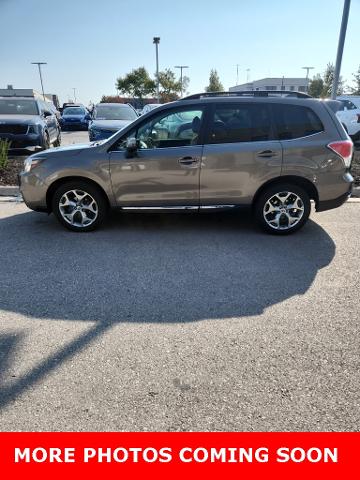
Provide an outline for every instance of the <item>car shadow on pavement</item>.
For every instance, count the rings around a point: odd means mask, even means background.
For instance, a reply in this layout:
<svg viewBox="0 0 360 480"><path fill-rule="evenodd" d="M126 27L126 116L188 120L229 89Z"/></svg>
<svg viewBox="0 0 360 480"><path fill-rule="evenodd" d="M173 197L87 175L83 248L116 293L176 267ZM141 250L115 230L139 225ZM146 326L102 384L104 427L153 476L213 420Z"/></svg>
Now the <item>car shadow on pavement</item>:
<svg viewBox="0 0 360 480"><path fill-rule="evenodd" d="M319 270L329 265L335 254L335 243L320 226L310 220L303 230L292 236L279 237L263 234L254 228L249 216L235 212L195 215L162 214L150 215L113 213L102 229L88 234L79 234L66 231L50 216L29 212L0 220L0 238L2 249L0 260L0 289L1 293L0 309L40 319L96 322L87 331L42 361L25 375L0 390L0 407L4 406L88 345L118 322L174 323L259 315L268 307L307 291ZM8 355L13 354L9 345Z"/></svg>

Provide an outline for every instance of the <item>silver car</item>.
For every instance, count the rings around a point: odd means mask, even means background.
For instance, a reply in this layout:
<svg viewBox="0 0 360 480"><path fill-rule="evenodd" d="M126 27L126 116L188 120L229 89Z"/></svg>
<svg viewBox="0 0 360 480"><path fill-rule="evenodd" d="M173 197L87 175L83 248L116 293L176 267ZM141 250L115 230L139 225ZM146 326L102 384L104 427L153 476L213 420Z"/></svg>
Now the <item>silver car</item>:
<svg viewBox="0 0 360 480"><path fill-rule="evenodd" d="M267 233L286 234L300 229L308 219L312 199L318 212L340 206L351 194L353 179L349 171L353 153L353 144L332 110L322 101L310 98L306 95L283 92L278 96L269 92L240 92L233 94L199 94L162 106L139 118L106 140L89 144L59 148L30 156L20 177L21 191L28 207L36 211L53 212L63 226L77 232L93 230L102 223L110 207L116 207L124 211L197 211L234 208L245 206L252 208L256 221Z"/></svg>

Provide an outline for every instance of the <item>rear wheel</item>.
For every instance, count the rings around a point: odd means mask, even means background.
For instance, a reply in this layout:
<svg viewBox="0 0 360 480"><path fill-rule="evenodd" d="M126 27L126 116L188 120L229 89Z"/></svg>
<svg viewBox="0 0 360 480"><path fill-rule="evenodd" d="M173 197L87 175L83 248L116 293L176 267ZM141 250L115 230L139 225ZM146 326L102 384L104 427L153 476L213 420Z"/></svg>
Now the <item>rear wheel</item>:
<svg viewBox="0 0 360 480"><path fill-rule="evenodd" d="M56 191L52 200L52 210L57 218L63 226L73 231L82 232L90 231L96 229L105 219L107 212L108 206L103 194L97 187L84 181L73 181L61 185Z"/></svg>
<svg viewBox="0 0 360 480"><path fill-rule="evenodd" d="M279 184L267 188L259 197L255 205L255 214L257 222L266 232L281 235L290 234L300 229L306 222L310 214L311 206L309 196L305 190L297 185L285 184Z"/></svg>

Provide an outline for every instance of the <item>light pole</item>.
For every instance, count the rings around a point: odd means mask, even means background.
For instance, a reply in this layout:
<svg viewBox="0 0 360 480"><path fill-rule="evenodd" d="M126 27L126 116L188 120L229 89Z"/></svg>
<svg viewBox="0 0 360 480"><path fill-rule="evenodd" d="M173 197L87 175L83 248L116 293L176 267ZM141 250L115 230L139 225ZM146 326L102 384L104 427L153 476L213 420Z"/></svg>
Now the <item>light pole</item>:
<svg viewBox="0 0 360 480"><path fill-rule="evenodd" d="M315 68L310 66L306 66L301 68L306 70L306 81L307 79L306 86L306 91L310 90L309 89L308 84L309 75L309 71L312 69L313 69Z"/></svg>
<svg viewBox="0 0 360 480"><path fill-rule="evenodd" d="M239 68L240 64L236 64L235 67L236 65L236 85L238 85L239 79Z"/></svg>
<svg viewBox="0 0 360 480"><path fill-rule="evenodd" d="M180 74L181 90L181 98L183 95L183 69L189 68L189 66L183 65L177 65L179 66L174 66L174 68L180 69Z"/></svg>
<svg viewBox="0 0 360 480"><path fill-rule="evenodd" d="M248 68L246 69L247 75L247 83L249 83L250 77L250 68Z"/></svg>
<svg viewBox="0 0 360 480"><path fill-rule="evenodd" d="M332 88L331 98L336 99L337 92L339 80L341 65L343 52L345 39L347 27L349 13L350 7L350 0L344 0L344 4L342 20L339 37L339 41L338 46L337 55L334 73L334 78Z"/></svg>
<svg viewBox="0 0 360 480"><path fill-rule="evenodd" d="M42 91L42 93L44 101L45 101L45 97L43 83L41 68L41 65L45 65L48 63L46 62L31 62L31 64L39 65L38 66L39 74L41 83Z"/></svg>
<svg viewBox="0 0 360 480"><path fill-rule="evenodd" d="M71 88L73 89L74 95L74 103L76 103L76 88L75 87Z"/></svg>
<svg viewBox="0 0 360 480"><path fill-rule="evenodd" d="M160 42L160 37L153 37L153 43L155 44L156 52L156 72L157 82L156 86L157 92L157 103L160 103L159 86L159 67L158 50L158 46Z"/></svg>

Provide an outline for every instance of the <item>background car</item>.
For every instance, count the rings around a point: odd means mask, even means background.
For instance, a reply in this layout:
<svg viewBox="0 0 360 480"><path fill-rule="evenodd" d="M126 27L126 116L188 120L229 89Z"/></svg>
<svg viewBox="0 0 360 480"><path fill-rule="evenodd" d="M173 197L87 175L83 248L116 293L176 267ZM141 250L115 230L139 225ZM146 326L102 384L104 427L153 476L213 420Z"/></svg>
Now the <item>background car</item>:
<svg viewBox="0 0 360 480"><path fill-rule="evenodd" d="M88 129L89 121L91 120L91 116L87 109L84 107L75 106L77 107L66 107L63 111L61 118L60 125L63 130L69 129L86 130Z"/></svg>
<svg viewBox="0 0 360 480"><path fill-rule="evenodd" d="M160 106L160 104L146 104L143 108L141 112L141 115L143 115L147 113Z"/></svg>
<svg viewBox="0 0 360 480"><path fill-rule="evenodd" d="M105 139L109 137L122 128L138 118L138 116L134 108L128 104L110 103L100 103L95 106L93 113L93 118L89 125L89 137L90 141Z"/></svg>
<svg viewBox="0 0 360 480"><path fill-rule="evenodd" d="M38 147L46 149L52 145L59 146L61 142L61 131L55 113L51 110L49 102L31 98L11 97L0 97L0 138L11 141L10 149Z"/></svg>
<svg viewBox="0 0 360 480"><path fill-rule="evenodd" d="M336 99L341 102L342 106L340 110L337 111L337 116L341 122L345 127L349 135L355 143L356 142L360 141L360 96L347 96L340 96Z"/></svg>

